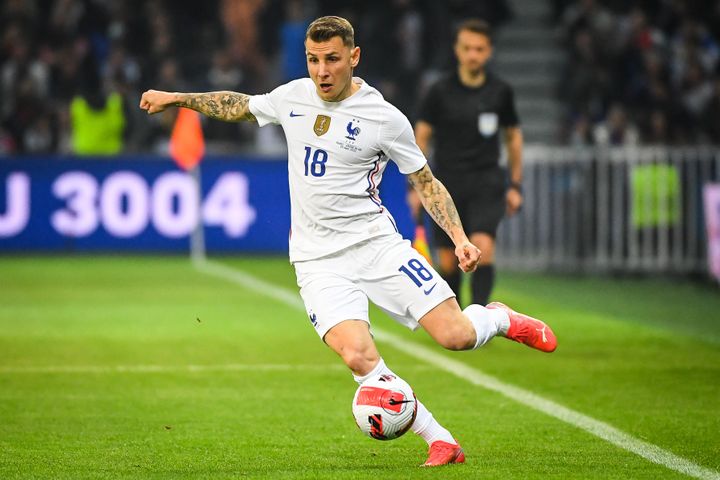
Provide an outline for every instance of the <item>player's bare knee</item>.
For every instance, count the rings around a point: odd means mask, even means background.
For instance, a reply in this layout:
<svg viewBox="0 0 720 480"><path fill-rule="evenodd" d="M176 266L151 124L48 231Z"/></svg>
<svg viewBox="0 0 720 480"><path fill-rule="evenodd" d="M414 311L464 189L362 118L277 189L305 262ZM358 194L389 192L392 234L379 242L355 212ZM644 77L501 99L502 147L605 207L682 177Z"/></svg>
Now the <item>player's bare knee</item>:
<svg viewBox="0 0 720 480"><path fill-rule="evenodd" d="M377 364L379 360L379 356L375 353L374 349L352 348L352 347L343 349L341 355L342 359L351 371L357 375L365 375L371 371Z"/></svg>

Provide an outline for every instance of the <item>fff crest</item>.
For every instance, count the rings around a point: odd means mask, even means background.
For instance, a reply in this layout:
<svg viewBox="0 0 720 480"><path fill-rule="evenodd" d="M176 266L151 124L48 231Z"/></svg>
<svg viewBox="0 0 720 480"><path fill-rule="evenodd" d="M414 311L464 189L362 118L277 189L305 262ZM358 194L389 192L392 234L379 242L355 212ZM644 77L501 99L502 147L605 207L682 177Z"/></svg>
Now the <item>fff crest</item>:
<svg viewBox="0 0 720 480"><path fill-rule="evenodd" d="M348 134L345 138L349 140L355 141L356 140L356 136L360 134L361 130L358 126L353 126L353 122L357 121L353 119L352 121L347 124L346 130Z"/></svg>
<svg viewBox="0 0 720 480"><path fill-rule="evenodd" d="M330 124L331 120L331 117L324 115L317 115L313 128L314 132L317 136L321 136L325 134L329 129Z"/></svg>

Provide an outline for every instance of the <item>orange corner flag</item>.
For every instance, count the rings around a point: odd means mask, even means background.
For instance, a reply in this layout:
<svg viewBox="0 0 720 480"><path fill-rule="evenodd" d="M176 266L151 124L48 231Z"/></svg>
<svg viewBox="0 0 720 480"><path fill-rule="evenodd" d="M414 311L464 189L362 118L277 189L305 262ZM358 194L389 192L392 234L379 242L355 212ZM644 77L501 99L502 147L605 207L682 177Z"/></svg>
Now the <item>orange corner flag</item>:
<svg viewBox="0 0 720 480"><path fill-rule="evenodd" d="M205 145L199 114L192 110L184 108L179 108L177 118L171 135L170 144L170 154L179 167L187 171L198 165L204 155Z"/></svg>
<svg viewBox="0 0 720 480"><path fill-rule="evenodd" d="M414 242L412 242L413 247L427 260L432 264L432 260L424 226L420 225L416 226Z"/></svg>

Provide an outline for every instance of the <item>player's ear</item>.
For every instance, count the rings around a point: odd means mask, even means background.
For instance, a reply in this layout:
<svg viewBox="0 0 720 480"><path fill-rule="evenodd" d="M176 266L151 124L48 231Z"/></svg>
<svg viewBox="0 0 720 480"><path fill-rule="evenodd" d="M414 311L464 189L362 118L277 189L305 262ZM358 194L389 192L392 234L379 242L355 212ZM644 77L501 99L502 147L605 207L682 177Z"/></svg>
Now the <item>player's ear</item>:
<svg viewBox="0 0 720 480"><path fill-rule="evenodd" d="M356 68L358 64L359 64L361 51L359 46L355 46L355 47L351 49L351 64L352 68Z"/></svg>

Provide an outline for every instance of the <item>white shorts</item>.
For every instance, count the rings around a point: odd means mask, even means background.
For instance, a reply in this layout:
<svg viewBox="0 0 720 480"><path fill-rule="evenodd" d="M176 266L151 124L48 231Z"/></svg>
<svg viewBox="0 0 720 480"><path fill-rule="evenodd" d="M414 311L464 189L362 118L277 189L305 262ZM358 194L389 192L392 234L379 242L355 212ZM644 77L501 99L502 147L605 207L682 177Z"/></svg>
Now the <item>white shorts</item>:
<svg viewBox="0 0 720 480"><path fill-rule="evenodd" d="M418 321L428 312L447 299L456 296L448 284L412 246L398 234L375 237L329 256L313 260L294 263L298 285L310 321L321 338L334 326L345 320L363 320L369 323L368 299L387 313L399 323L413 330L419 327Z"/></svg>

